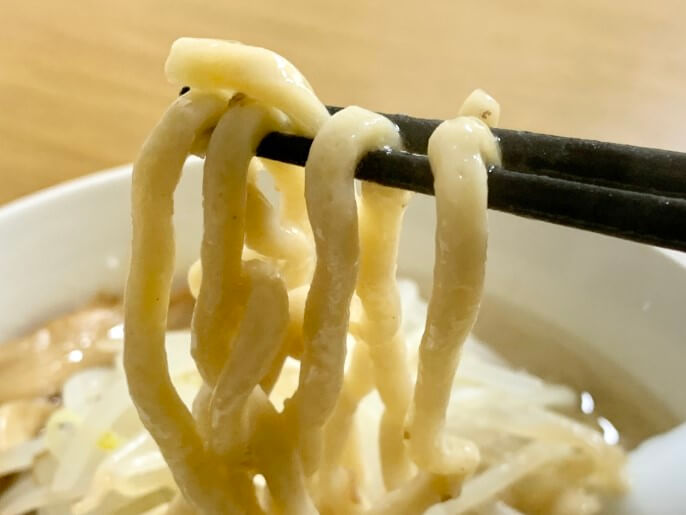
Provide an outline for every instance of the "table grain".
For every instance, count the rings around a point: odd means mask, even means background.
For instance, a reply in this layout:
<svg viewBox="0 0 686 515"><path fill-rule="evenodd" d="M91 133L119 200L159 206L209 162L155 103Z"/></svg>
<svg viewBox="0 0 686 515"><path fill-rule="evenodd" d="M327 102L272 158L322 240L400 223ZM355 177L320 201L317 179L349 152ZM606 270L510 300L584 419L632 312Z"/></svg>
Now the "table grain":
<svg viewBox="0 0 686 515"><path fill-rule="evenodd" d="M343 2L304 0L227 1L217 0L123 0L112 2L81 0L2 0L0 7L0 204L50 185L132 160L147 132L178 91L166 83L162 67L171 41L180 36L199 36L231 39L275 49L291 60L304 72L324 102L337 105L358 104L372 109L433 117L453 117L463 98L475 87L484 88L501 102L501 126L686 151L686 3L681 0L575 0L470 0L412 1L350 0Z"/></svg>

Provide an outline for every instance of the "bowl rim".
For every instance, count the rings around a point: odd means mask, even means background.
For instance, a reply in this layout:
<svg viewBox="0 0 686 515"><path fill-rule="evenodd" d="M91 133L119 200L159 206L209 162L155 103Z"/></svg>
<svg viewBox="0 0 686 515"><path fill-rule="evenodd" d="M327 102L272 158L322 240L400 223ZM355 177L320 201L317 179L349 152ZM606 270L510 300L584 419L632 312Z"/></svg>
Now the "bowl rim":
<svg viewBox="0 0 686 515"><path fill-rule="evenodd" d="M0 225L7 222L9 218L19 215L25 210L29 210L40 204L48 203L67 195L77 194L89 189L105 185L110 182L117 181L131 174L131 162L117 166L111 167L63 181L40 189L12 200L0 206Z"/></svg>

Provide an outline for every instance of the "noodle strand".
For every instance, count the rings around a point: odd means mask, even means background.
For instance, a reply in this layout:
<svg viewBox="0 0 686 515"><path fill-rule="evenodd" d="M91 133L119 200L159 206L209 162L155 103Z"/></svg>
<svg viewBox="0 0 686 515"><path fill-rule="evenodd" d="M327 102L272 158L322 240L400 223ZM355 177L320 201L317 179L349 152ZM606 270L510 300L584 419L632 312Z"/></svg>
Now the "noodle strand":
<svg viewBox="0 0 686 515"><path fill-rule="evenodd" d="M321 450L321 428L333 410L343 382L343 367L346 350L350 303L356 282L359 250L356 206L353 180L356 165L363 155L371 150L399 144L398 128L383 117L357 107L349 107L337 113L324 124L313 141L305 171L305 195L316 246L317 261L305 308L303 327L304 348L298 389L287 408L296 412L301 448L306 474L311 475L317 469Z"/></svg>
<svg viewBox="0 0 686 515"><path fill-rule="evenodd" d="M433 288L424 332L419 351L418 373L408 431L408 438L413 459L422 468L437 474L455 474L465 476L474 471L479 463L479 450L473 443L443 434L446 411L462 346L476 319L483 288L487 241L487 176L486 163L499 164L499 152L496 140L485 123L471 116L462 116L454 120L444 122L433 132L428 145L428 154L434 177L436 200L437 226L435 240L436 250ZM475 102L468 98L463 114L471 115Z"/></svg>
<svg viewBox="0 0 686 515"><path fill-rule="evenodd" d="M143 423L157 443L185 497L199 510L208 513L243 512L230 492L221 487L227 480L224 470L205 449L194 420L174 389L169 375L164 344L167 314L174 264L174 242L172 222L173 192L180 177L181 169L195 136L217 121L226 105L226 99L219 95L194 93L177 99L148 138L134 166L132 192L133 234L131 267L126 289L125 310L126 314L124 360L130 393ZM217 466L212 473L205 472L210 464ZM149 374L151 367L156 373Z"/></svg>

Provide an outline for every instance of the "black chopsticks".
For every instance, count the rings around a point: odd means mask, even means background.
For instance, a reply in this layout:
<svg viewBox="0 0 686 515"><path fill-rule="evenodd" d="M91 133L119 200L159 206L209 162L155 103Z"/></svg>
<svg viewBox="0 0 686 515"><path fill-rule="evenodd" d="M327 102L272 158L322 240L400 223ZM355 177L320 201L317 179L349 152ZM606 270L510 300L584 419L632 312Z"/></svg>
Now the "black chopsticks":
<svg viewBox="0 0 686 515"><path fill-rule="evenodd" d="M494 134L499 138L502 155L502 166L490 169L488 204L490 208L518 215L672 249L686 251L686 153L668 151L504 129L493 129ZM433 176L425 153L429 137L440 121L385 113L400 129L407 151L377 151L368 154L358 163L356 178L427 194L433 194ZM312 140L293 135L272 133L263 139L257 150L258 156L301 165L306 161ZM328 107L333 114L339 107Z"/></svg>

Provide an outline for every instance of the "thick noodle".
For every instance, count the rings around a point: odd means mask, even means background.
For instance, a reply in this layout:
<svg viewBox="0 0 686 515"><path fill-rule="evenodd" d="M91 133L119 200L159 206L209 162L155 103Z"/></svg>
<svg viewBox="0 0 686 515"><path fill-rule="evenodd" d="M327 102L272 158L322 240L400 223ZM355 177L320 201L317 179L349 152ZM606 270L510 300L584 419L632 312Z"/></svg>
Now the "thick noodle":
<svg viewBox="0 0 686 515"><path fill-rule="evenodd" d="M201 255L203 276L193 316L194 357L205 380L212 388L230 351L230 342L234 336L243 313L247 294L248 282L242 271L242 259L244 243L248 168L260 140L268 133L284 124L275 111L265 108L248 99L244 98L234 102L222 117L214 131L208 146L203 178L204 218L204 228Z"/></svg>
<svg viewBox="0 0 686 515"><path fill-rule="evenodd" d="M305 470L308 475L314 473L318 466L321 449L321 429L333 410L342 387L350 302L356 285L359 252L357 216L354 185L354 173L358 162L367 151L399 145L398 128L384 117L357 107L349 107L337 113L324 124L314 139L306 165L305 180L305 196L316 247L317 261L304 312L303 331L304 348L301 363L299 387L287 408L295 412Z"/></svg>
<svg viewBox="0 0 686 515"><path fill-rule="evenodd" d="M202 435L211 436L211 423L221 423L226 412L234 413L244 394L231 390L241 383L231 374L220 376L252 286L242 272L243 224L247 170L259 139L271 129L284 127L278 111L261 108L252 101L239 99L222 115L227 105L227 93L251 85L241 75L232 72L244 65L246 57L261 64L251 66L248 76L254 78L257 70L262 78L255 85L255 96L280 105L300 121L302 129L313 133L328 115L300 74L282 58L265 50L233 44L217 44L207 41L183 40L173 49L167 64L170 76L198 63L195 50L220 58L218 94L189 93L175 102L148 140L134 168L133 191L133 219L134 230L132 260L126 298L125 365L131 393L144 423L160 447L186 499L203 513L239 513L260 511L250 477L244 469L228 467L215 451L225 449L221 439L208 448ZM194 147L207 151L204 192L206 208L203 252L206 280L200 283L198 305L194 314L195 358L206 382L194 406L199 424L184 406L170 381L164 348L164 332L174 261L172 217L173 194L185 158ZM285 324L276 322L272 330L261 331L265 343L278 349L278 334L284 332ZM267 279L277 299L283 287ZM247 381L251 384L267 370L256 370ZM269 275L257 270L251 279L257 281ZM255 337L256 326L248 323L246 331ZM277 310L287 316L286 304L282 300ZM207 143L207 132L217 125ZM219 390L214 389L217 379L222 379ZM253 306L254 313L259 313L263 306ZM280 93L290 88L292 94L284 96ZM277 81L264 88L272 78Z"/></svg>
<svg viewBox="0 0 686 515"><path fill-rule="evenodd" d="M137 408L142 421L157 443L185 497L197 508L206 513L222 513L228 509L238 509L233 493L221 487L230 479L227 472L206 449L193 418L175 391L169 375L164 344L167 313L174 266L174 240L172 223L173 195L184 162L196 135L215 123L227 105L222 95L193 93L178 99L170 108L147 140L134 166L132 194L133 231L132 258L125 299L125 344L124 357L130 394ZM245 485L247 478L235 477L236 483Z"/></svg>
<svg viewBox="0 0 686 515"><path fill-rule="evenodd" d="M245 268L250 281L250 293L245 309L246 314L242 321L231 352L220 374L209 405L211 420L210 445L220 455L232 454L231 450L249 439L251 428L241 428L243 409L250 395L267 372L281 345L288 321L288 299L284 283L265 263L255 260L247 263ZM234 461L240 461L240 457L234 457Z"/></svg>
<svg viewBox="0 0 686 515"><path fill-rule="evenodd" d="M456 119L442 123L429 138L428 155L434 177L437 219L433 287L425 322L407 310L404 323L395 271L403 217L410 193L365 182L356 196L354 172L364 154L382 148L403 149L398 128L384 116L353 106L330 116L302 75L288 61L267 50L229 42L183 38L174 44L166 65L169 79L193 88L174 102L147 140L134 167L132 192L133 250L126 295L124 366L133 403L169 468L180 493L175 499L159 491L172 486L168 470L150 475L150 483L118 480L120 492L139 492L126 509L158 494L154 513L187 514L330 514L420 515L430 508L435 513L512 513L553 508L562 514L598 505L596 493L621 487L622 450L606 445L598 431L552 410L574 401L568 389L551 386L472 352L462 365L468 370L454 381L463 348L476 319L483 290L487 243L487 166L500 163L498 144L489 127L498 123L499 105L479 89L465 101ZM205 156L203 179L203 234L200 260L189 270L189 287L196 298L191 333L193 387L176 382L179 364L172 346L165 350L166 318L174 269L173 194L185 159L190 152ZM72 502L88 475L95 450L75 457L80 441L90 442L115 423L114 416L94 422L96 410L82 421L81 437L62 449L53 429L69 414L59 412L48 424L45 451L72 457L55 468L61 476L11 504L13 509ZM314 138L305 169L255 158L258 143L271 131L291 132ZM148 435L105 461L95 473L97 488L86 495L77 509L99 511L107 501L116 455L132 461ZM420 334L415 387L403 323ZM268 172L281 198L277 207L263 191L260 174ZM103 399L121 399L110 389ZM448 410L452 393L460 396Z"/></svg>
<svg viewBox="0 0 686 515"><path fill-rule="evenodd" d="M371 183L363 183L361 187L360 214L360 244L361 248L360 267L357 291L363 309L359 329L360 337L367 343L373 367L375 383L385 407L380 426L379 441L381 463L384 482L387 489L392 490L409 478L412 472L411 462L403 438L405 417L412 393L411 377L407 361L405 342L401 330L401 310L395 275L400 233L404 211L411 197L410 192L389 188Z"/></svg>
<svg viewBox="0 0 686 515"><path fill-rule="evenodd" d="M245 93L264 104L274 107L285 113L295 123L297 130L307 136L313 137L329 116L325 106L318 100L307 81L293 65L280 55L265 49L233 42L210 39L180 38L173 43L165 68L168 79L174 83L207 90L226 90Z"/></svg>
<svg viewBox="0 0 686 515"><path fill-rule="evenodd" d="M324 429L323 454L318 478L319 502L320 509L331 514L343 514L353 512L360 509L360 500L356 498L355 483L363 480L364 471L355 465L361 461L361 457L357 455L355 417L356 411L361 400L374 389L373 372L367 347L363 342L358 342L353 351L342 389L335 408Z"/></svg>
<svg viewBox="0 0 686 515"><path fill-rule="evenodd" d="M429 139L428 154L434 178L437 220L433 286L424 333L419 351L418 371L409 426L406 434L414 461L422 468L436 474L467 475L475 470L479 462L479 450L473 443L444 433L443 428L452 386L462 347L476 319L483 289L487 244L487 164L497 164L500 158L497 142L486 124L476 117L487 111L477 99L484 93L478 92L467 100L458 118L441 124Z"/></svg>

